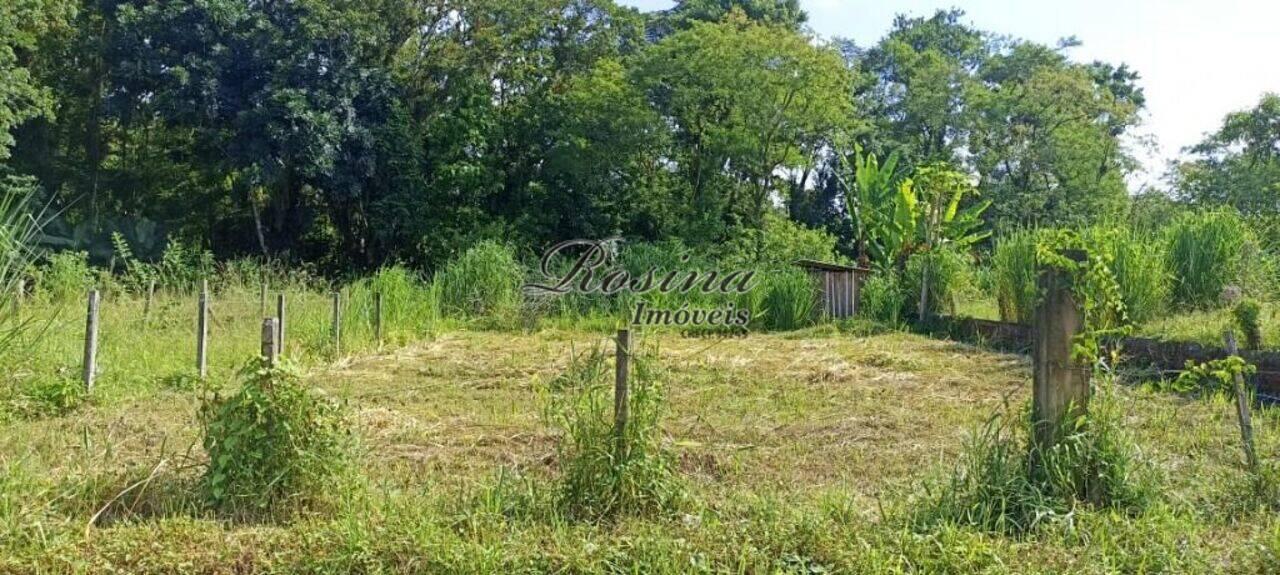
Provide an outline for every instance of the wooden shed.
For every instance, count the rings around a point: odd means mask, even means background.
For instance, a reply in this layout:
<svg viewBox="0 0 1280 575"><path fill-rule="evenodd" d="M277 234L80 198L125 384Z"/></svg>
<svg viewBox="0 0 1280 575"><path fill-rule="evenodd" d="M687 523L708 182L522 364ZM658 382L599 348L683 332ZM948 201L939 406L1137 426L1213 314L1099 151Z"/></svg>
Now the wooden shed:
<svg viewBox="0 0 1280 575"><path fill-rule="evenodd" d="M859 286L864 277L870 273L870 269L822 262L811 260L801 260L794 263L808 272L818 288L820 308L825 316L834 319L850 318L856 315L858 306Z"/></svg>

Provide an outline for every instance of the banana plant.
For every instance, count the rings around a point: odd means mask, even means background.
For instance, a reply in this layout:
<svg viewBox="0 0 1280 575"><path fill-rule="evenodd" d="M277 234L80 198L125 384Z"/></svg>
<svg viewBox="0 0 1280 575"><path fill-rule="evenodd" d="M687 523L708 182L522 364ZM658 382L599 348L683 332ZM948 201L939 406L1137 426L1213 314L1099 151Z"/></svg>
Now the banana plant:
<svg viewBox="0 0 1280 575"><path fill-rule="evenodd" d="M914 208L903 210L904 197L911 196L904 172L898 169L899 155L894 151L882 164L874 153L865 154L860 146L855 145L854 154L840 157L841 167L836 174L840 184L846 191L845 197L848 211L853 220L859 253L868 256L878 265L887 266L894 263L914 232Z"/></svg>

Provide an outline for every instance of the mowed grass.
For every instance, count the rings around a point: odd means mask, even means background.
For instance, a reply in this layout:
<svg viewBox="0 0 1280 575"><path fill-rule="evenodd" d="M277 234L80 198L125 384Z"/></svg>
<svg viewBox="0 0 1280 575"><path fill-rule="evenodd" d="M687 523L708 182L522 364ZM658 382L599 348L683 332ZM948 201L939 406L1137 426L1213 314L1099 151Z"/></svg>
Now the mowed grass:
<svg viewBox="0 0 1280 575"><path fill-rule="evenodd" d="M997 410L1019 406L1030 396L1029 363L1025 358L897 332L864 337L825 326L799 332L720 339L642 333L643 342L657 347L669 409L663 428L691 498L677 513L599 523L571 522L545 505L557 474L554 430L545 423L543 384L562 370L574 353L608 342L601 333L556 329L527 333L449 330L429 340L312 366L307 381L347 403L359 441L358 474L330 508L283 523L229 523L204 510L194 488L202 460L192 391L119 383L110 400L94 401L65 416L10 420L0 428L0 572L251 573L259 572L688 573L949 572L954 573L1271 572L1280 567L1274 514L1249 505L1232 408L1228 403L1175 397L1134 388L1119 394L1143 455L1160 478L1162 503L1138 517L1083 510L1069 520L1015 540L946 525L927 532L912 531L899 518L932 480L949 474L968 433ZM1277 416L1263 411L1254 419L1264 459L1280 454Z"/></svg>

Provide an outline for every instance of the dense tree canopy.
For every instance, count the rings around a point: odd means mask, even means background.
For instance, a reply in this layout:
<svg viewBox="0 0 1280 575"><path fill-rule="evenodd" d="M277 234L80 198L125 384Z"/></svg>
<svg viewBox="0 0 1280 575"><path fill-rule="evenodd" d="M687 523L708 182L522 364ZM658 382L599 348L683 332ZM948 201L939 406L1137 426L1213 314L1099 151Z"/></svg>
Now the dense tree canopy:
<svg viewBox="0 0 1280 575"><path fill-rule="evenodd" d="M960 10L896 19L887 36L869 47L815 38L797 0L683 0L667 11L644 14L608 0L303 0L282 3L230 0L21 0L0 5L0 156L5 173L31 176L62 215L50 230L53 241L109 255L108 236L119 231L146 258L172 237L209 247L222 256L256 255L314 262L333 270L361 269L397 260L430 268L479 239L499 238L531 250L566 237L676 238L693 245L717 245L749 235L779 215L836 233L850 258L869 248L859 237L857 197L896 197L897 185L859 195L857 179L840 177L857 147L884 160L894 154L903 178L923 168L964 177L974 185L960 209L991 203L981 216L998 227L1123 215L1130 206L1125 180L1134 167L1125 144L1145 103L1137 74L1123 65L1071 60L1072 40L1050 47L996 35L968 25ZM1234 204L1246 210L1276 210L1276 96L1268 96L1256 109L1235 115L1177 171L1181 198Z"/></svg>

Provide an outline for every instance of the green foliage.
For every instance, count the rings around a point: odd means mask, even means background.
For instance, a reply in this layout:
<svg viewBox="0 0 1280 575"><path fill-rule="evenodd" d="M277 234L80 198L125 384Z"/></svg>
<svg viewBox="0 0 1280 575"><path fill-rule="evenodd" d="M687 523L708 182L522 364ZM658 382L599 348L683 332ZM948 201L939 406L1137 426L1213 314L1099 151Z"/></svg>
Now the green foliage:
<svg viewBox="0 0 1280 575"><path fill-rule="evenodd" d="M65 372L43 377L24 383L21 387L11 390L4 402L4 411L25 418L31 419L61 416L72 412L90 399L82 380Z"/></svg>
<svg viewBox="0 0 1280 575"><path fill-rule="evenodd" d="M285 361L273 367L260 358L248 363L242 372L244 383L238 393L224 399L215 394L203 400L199 411L204 450L210 458L202 480L203 493L213 508L240 517L268 516L281 511L294 511L323 500L327 490L333 487L347 467L352 438L349 433L343 410L337 403L304 384L298 371Z"/></svg>
<svg viewBox="0 0 1280 575"><path fill-rule="evenodd" d="M189 292L196 289L202 279L208 278L214 270L214 258L211 252L194 248L185 244L179 239L171 238L163 251L161 259L155 266L155 273L159 286L182 292Z"/></svg>
<svg viewBox="0 0 1280 575"><path fill-rule="evenodd" d="M944 313L954 313L957 294L964 293L972 283L972 265L966 254L954 249L939 249L929 252L913 254L908 260L902 278L902 285L907 303L907 309L912 313L916 313L923 283L927 277L928 301L928 311L932 316Z"/></svg>
<svg viewBox="0 0 1280 575"><path fill-rule="evenodd" d="M1031 441L1030 409L1015 419L996 413L969 437L951 478L933 487L912 512L911 520L918 530L945 525L965 526L1006 535L1022 535L1056 523L1068 522L1081 508L1094 507L1134 514L1150 506L1157 496L1156 485L1136 457L1131 437L1125 432L1123 418L1115 399L1109 391L1092 399L1088 416L1061 423L1060 441L1046 450Z"/></svg>
<svg viewBox="0 0 1280 575"><path fill-rule="evenodd" d="M1155 235L1102 227L1093 227L1084 232L1088 244L1110 257L1110 267L1119 290L1119 294L1129 318L1134 324L1154 319L1167 310L1171 284L1170 273L1166 270L1162 244Z"/></svg>
<svg viewBox="0 0 1280 575"><path fill-rule="evenodd" d="M1084 323L1082 330L1075 337L1072 355L1078 361L1092 365L1102 360L1102 341L1107 338L1122 337L1129 334L1132 328L1115 274L1112 270L1112 256L1103 249L1088 243L1084 236L1072 230L1052 230L1043 234L1036 248L1036 269L1053 268L1066 276L1062 279L1068 281L1076 304L1081 307ZM1076 259L1073 255L1083 257Z"/></svg>
<svg viewBox="0 0 1280 575"><path fill-rule="evenodd" d="M567 369L548 384L547 419L562 432L557 447L557 459L560 471L558 505L572 518L589 520L610 519L625 515L644 515L671 511L680 503L683 493L672 455L662 444L661 419L666 406L659 374L653 358L633 341L632 372L629 388L629 420L623 435L616 434L613 419L612 370L605 351L601 346L574 357Z"/></svg>
<svg viewBox="0 0 1280 575"><path fill-rule="evenodd" d="M523 279L522 269L510 247L492 240L486 240L474 246L450 263L436 275L435 282L438 286L441 305L448 313L470 316L510 313L518 309L521 295L519 290Z"/></svg>
<svg viewBox="0 0 1280 575"><path fill-rule="evenodd" d="M845 199L848 212L852 217L855 227L855 240L859 255L873 260L883 268L896 262L913 233L910 210L903 208L902 185L905 174L898 169L899 157L897 153L891 154L882 164L874 153L864 153L860 146L856 146L853 155L840 155L840 168L835 174L846 191Z"/></svg>
<svg viewBox="0 0 1280 575"><path fill-rule="evenodd" d="M789 267L799 260L812 260L828 262L839 259L836 253L836 237L823 230L810 228L771 211L766 213L760 229L743 229L719 250L721 255L718 259L726 265L741 266L755 266L771 269Z"/></svg>
<svg viewBox="0 0 1280 575"><path fill-rule="evenodd" d="M402 266L388 266L377 271L374 275L353 284L349 291L354 314L367 319L368 329L372 330L375 294L382 294L382 317L383 337L385 341L405 343L433 331L441 318L440 309L439 283L425 284L417 274Z"/></svg>
<svg viewBox="0 0 1280 575"><path fill-rule="evenodd" d="M1260 321L1261 307L1257 301L1245 299L1239 302L1232 311L1233 316L1245 339L1245 349L1254 350L1260 350L1263 346L1263 341Z"/></svg>
<svg viewBox="0 0 1280 575"><path fill-rule="evenodd" d="M1246 271L1246 256L1255 244L1252 233L1237 213L1225 209L1184 214L1172 223L1166 233L1167 254L1166 259L1168 268L1173 277L1172 295L1175 302L1188 307L1205 308L1217 305L1225 287L1232 285L1240 286Z"/></svg>
<svg viewBox="0 0 1280 575"><path fill-rule="evenodd" d="M87 291L94 283L94 275L88 263L88 254L84 252L67 251L50 254L46 265L40 269L37 284L38 292L55 301L63 302L82 299Z"/></svg>
<svg viewBox="0 0 1280 575"><path fill-rule="evenodd" d="M992 281L1001 319L1028 325L1032 322L1036 305L1039 300L1038 276L1036 255L1039 233L1032 230L1019 230L1005 235L997 239L992 259Z"/></svg>
<svg viewBox="0 0 1280 575"><path fill-rule="evenodd" d="M1224 359L1214 360L1204 363L1197 363L1192 360L1187 360L1184 370L1170 385L1170 390L1182 393L1196 392L1210 395L1221 394L1234 397L1235 393L1234 381L1235 375L1248 376L1256 372L1256 366L1248 363L1239 356L1231 356Z"/></svg>
<svg viewBox="0 0 1280 575"><path fill-rule="evenodd" d="M755 288L764 294L759 306L760 324L771 330L788 331L807 327L815 321L818 307L818 295L812 279L807 272L793 268L765 273L759 285ZM753 314L753 324L757 317Z"/></svg>
<svg viewBox="0 0 1280 575"><path fill-rule="evenodd" d="M903 311L907 307L909 298L896 273L890 270L874 274L865 281L860 287L859 313L874 320L890 326L897 326L902 323Z"/></svg>

